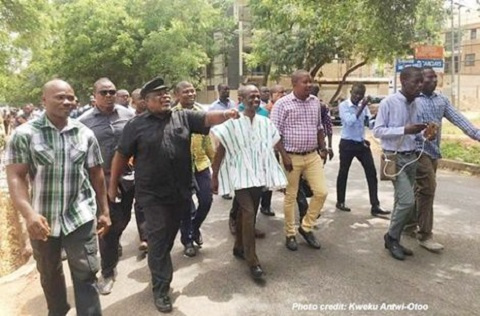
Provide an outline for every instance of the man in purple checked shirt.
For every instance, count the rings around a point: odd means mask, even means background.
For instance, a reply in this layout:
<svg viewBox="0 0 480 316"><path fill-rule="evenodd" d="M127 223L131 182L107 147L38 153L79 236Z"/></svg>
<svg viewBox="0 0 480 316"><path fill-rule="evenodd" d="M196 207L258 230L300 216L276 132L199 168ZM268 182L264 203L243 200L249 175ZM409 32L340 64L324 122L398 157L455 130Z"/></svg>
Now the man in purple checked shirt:
<svg viewBox="0 0 480 316"><path fill-rule="evenodd" d="M328 193L323 168L322 159L326 157L328 151L325 147L324 132L321 117L321 108L318 98L310 94L312 87L312 79L308 71L302 70L296 70L291 77L293 91L276 102L271 114L271 118L281 135L283 144L288 154L288 159L283 161L287 174L288 183L284 202L286 247L293 252L298 248L296 240L294 205L296 200L299 182L302 175L310 184L313 194L308 210L303 218L298 231L312 248L321 249L320 245L312 231L315 222L322 209Z"/></svg>

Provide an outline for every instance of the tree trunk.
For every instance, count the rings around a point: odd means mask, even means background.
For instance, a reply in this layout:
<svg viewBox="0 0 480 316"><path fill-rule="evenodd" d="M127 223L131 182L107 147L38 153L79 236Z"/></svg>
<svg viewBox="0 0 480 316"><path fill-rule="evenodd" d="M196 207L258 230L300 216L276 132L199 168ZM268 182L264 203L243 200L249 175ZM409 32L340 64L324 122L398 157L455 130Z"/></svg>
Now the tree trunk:
<svg viewBox="0 0 480 316"><path fill-rule="evenodd" d="M311 76L314 81L315 77L320 69L328 60L328 58L325 58L316 63L314 67L309 70Z"/></svg>
<svg viewBox="0 0 480 316"><path fill-rule="evenodd" d="M265 72L262 79L262 84L263 86L267 86L268 84L268 80L271 70L271 63L268 63L266 66Z"/></svg>
<svg viewBox="0 0 480 316"><path fill-rule="evenodd" d="M342 88L345 83L347 78L349 75L350 74L359 68L367 64L368 60L369 59L366 59L361 62L353 66L346 71L342 78L342 80L339 84L336 91L332 97L329 102L329 104L332 104L333 102L338 96L339 95Z"/></svg>

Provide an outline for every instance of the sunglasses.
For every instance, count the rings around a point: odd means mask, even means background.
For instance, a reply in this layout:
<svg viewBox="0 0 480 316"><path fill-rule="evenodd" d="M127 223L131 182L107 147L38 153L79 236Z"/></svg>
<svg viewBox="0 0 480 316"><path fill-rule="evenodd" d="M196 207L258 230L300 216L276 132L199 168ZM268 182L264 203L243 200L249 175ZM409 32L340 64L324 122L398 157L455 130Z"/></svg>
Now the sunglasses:
<svg viewBox="0 0 480 316"><path fill-rule="evenodd" d="M110 90L100 90L98 93L103 96L106 96L108 94L112 96L116 95L116 90L112 90L114 89Z"/></svg>

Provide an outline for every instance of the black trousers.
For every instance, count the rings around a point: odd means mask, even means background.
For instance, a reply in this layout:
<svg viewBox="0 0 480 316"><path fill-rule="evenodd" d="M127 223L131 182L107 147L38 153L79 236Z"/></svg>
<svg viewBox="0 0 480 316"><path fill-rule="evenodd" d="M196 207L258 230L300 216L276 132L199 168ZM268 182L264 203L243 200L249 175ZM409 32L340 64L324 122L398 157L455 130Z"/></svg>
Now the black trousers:
<svg viewBox="0 0 480 316"><path fill-rule="evenodd" d="M132 186L128 192L122 191L122 200L118 203L109 202L110 216L112 224L108 233L103 238L99 238L99 242L101 258L101 273L105 278L114 276L114 272L119 260L119 256L118 249L120 238L131 218L131 213L134 196L134 189Z"/></svg>
<svg viewBox="0 0 480 316"><path fill-rule="evenodd" d="M378 193L378 182L373 158L369 143L350 141L352 140L341 139L339 148L340 158L340 167L337 179L337 203L345 203L345 199L348 174L353 158L357 158L363 166L368 185L370 202L372 206L379 206Z"/></svg>
<svg viewBox="0 0 480 316"><path fill-rule="evenodd" d="M95 222L93 220L84 224L68 235L63 235L59 237L49 237L47 241L31 240L33 255L37 264L37 268L40 273L40 279L47 303L49 316L65 316L70 308L70 306L67 301L67 292L63 268L61 258L61 249L64 248L66 252L73 284L77 315L97 316L102 314L98 292L95 287L96 279L96 274L99 268L97 252L97 239Z"/></svg>
<svg viewBox="0 0 480 316"><path fill-rule="evenodd" d="M146 220L146 225L148 236L148 245L149 249L148 256L148 263L152 279L152 288L155 298L168 294L173 276L173 269L170 252L173 247L175 238L180 226L180 223L185 212L189 210L190 200L182 200L175 204L160 204L153 206L147 206L143 207Z"/></svg>

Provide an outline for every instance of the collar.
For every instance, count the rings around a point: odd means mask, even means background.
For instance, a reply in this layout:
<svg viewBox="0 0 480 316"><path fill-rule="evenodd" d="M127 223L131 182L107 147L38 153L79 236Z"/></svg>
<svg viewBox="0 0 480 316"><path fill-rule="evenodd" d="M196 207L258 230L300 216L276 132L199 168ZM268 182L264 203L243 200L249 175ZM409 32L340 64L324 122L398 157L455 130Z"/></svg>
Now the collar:
<svg viewBox="0 0 480 316"><path fill-rule="evenodd" d="M184 109L180 103L179 103L172 108L172 111L190 110L195 111L204 111L202 107L196 102L195 102L192 107L191 109Z"/></svg>
<svg viewBox="0 0 480 316"><path fill-rule="evenodd" d="M428 98L432 98L437 96L438 95L435 91L429 96L427 95L422 92L420 93L419 97Z"/></svg>
<svg viewBox="0 0 480 316"><path fill-rule="evenodd" d="M94 107L92 113L94 116L101 115L106 115L97 108L99 107ZM119 107L122 105L114 104L114 108L112 112L112 113L107 114L108 115L110 115L117 112L118 111L118 107Z"/></svg>
<svg viewBox="0 0 480 316"><path fill-rule="evenodd" d="M310 95L304 100L300 100L302 99L297 98L293 92L293 90L289 95L291 96L292 100L298 101L301 102L306 102L316 98L314 95Z"/></svg>
<svg viewBox="0 0 480 316"><path fill-rule="evenodd" d="M41 129L53 129L58 131L61 133L69 131L74 129L78 129L79 128L78 124L75 123L77 122L71 119L72 118L67 118L67 123L65 127L61 130L58 130L58 129L48 118L45 112L38 118L40 119L33 121L35 122L31 123L36 125Z"/></svg>
<svg viewBox="0 0 480 316"><path fill-rule="evenodd" d="M351 98L348 98L347 101L347 105L350 107L357 107L358 105L353 104L353 101L352 103Z"/></svg>
<svg viewBox="0 0 480 316"><path fill-rule="evenodd" d="M146 117L150 117L155 119L162 120L169 119L174 111L173 112L173 108L171 108L169 112L166 115L160 116L154 114L147 109L140 115L144 115Z"/></svg>
<svg viewBox="0 0 480 316"><path fill-rule="evenodd" d="M223 102L219 99L217 99L217 103L219 103L227 105L227 106L231 104L231 102L230 98L227 98L226 103Z"/></svg>

